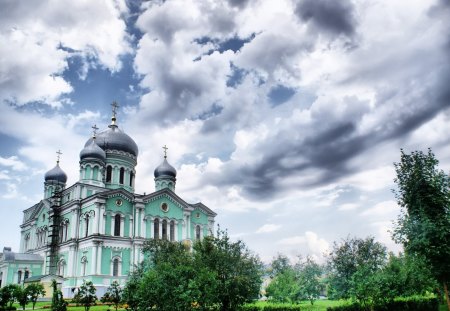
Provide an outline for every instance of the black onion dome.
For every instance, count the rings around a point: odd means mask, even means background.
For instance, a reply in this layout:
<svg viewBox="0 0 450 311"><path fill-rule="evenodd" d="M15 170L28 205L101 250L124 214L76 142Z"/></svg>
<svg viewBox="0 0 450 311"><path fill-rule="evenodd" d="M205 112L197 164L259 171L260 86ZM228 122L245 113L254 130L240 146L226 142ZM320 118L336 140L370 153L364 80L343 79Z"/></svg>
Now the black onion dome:
<svg viewBox="0 0 450 311"><path fill-rule="evenodd" d="M117 150L127 152L137 157L138 155L138 147L134 140L121 130L115 125L110 125L108 129L97 134L95 143L102 149L106 151L107 149L112 150ZM93 139L92 137L86 142L85 147L88 147L91 143Z"/></svg>
<svg viewBox="0 0 450 311"><path fill-rule="evenodd" d="M165 157L164 160L155 170L154 173L154 177L157 178L161 176L165 176L176 177L177 172L176 172L175 168L170 165L167 161Z"/></svg>
<svg viewBox="0 0 450 311"><path fill-rule="evenodd" d="M91 140L91 142L88 146L84 147L80 153L80 160L82 160L88 158L93 158L98 159L102 161L106 161L106 155L105 151L98 146L94 140Z"/></svg>
<svg viewBox="0 0 450 311"><path fill-rule="evenodd" d="M45 176L45 181L56 181L64 183L66 183L67 179L67 176L65 172L60 168L58 162L57 165L46 173Z"/></svg>

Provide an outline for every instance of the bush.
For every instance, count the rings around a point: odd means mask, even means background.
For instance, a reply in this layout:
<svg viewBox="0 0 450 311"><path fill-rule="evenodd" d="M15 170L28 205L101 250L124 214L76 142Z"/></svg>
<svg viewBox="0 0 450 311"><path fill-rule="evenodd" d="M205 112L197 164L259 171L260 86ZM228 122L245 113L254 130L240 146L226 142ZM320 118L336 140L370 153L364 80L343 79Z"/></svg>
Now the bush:
<svg viewBox="0 0 450 311"><path fill-rule="evenodd" d="M276 305L277 304L271 305L265 305L257 306L259 305L247 304L249 305L244 305L238 310L243 311L297 311L301 310L300 306L292 305L286 305L282 304Z"/></svg>
<svg viewBox="0 0 450 311"><path fill-rule="evenodd" d="M18 309L14 306L6 306L3 308L4 307L0 307L0 311L13 311Z"/></svg>
<svg viewBox="0 0 450 311"><path fill-rule="evenodd" d="M370 307L359 305L361 304L356 303L349 305L340 306L334 307L328 307L326 311L365 311L369 310L378 311L387 311L391 310L402 311L439 311L439 302L437 298L431 298L411 297L409 298L401 298L394 301L389 302L385 302L374 305L372 310Z"/></svg>

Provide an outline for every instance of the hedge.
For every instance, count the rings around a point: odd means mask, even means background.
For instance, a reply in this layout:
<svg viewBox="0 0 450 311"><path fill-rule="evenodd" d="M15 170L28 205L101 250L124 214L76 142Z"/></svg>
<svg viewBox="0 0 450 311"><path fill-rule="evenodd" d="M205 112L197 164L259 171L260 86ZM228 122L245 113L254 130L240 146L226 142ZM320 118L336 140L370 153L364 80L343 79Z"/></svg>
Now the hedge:
<svg viewBox="0 0 450 311"><path fill-rule="evenodd" d="M300 306L290 305L292 306L286 305L267 305L263 306L249 305L245 305L240 308L240 311L298 311L302 310Z"/></svg>
<svg viewBox="0 0 450 311"><path fill-rule="evenodd" d="M369 310L376 311L387 311L391 310L402 311L439 311L439 302L437 298L415 298L407 298L399 299L394 301L377 304L373 306L373 308L361 306L361 305L356 303L349 305L330 307L327 308L327 311L365 311Z"/></svg>

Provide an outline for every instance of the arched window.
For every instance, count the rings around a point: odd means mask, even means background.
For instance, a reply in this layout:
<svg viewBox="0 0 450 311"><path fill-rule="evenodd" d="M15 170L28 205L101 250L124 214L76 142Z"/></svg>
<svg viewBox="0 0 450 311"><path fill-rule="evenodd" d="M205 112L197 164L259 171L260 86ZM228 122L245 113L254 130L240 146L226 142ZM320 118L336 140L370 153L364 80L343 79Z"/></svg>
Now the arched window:
<svg viewBox="0 0 450 311"><path fill-rule="evenodd" d="M98 166L94 166L92 176L93 174L92 179L94 180L98 180L98 170L99 172Z"/></svg>
<svg viewBox="0 0 450 311"><path fill-rule="evenodd" d="M82 269L81 274L82 276L86 276L87 266L87 259L84 255L81 260L81 271Z"/></svg>
<svg viewBox="0 0 450 311"><path fill-rule="evenodd" d="M134 173L132 172L130 172L129 186L132 187L133 187L133 185Z"/></svg>
<svg viewBox="0 0 450 311"><path fill-rule="evenodd" d="M119 183L120 184L124 184L124 178L125 170L124 168L120 168Z"/></svg>
<svg viewBox="0 0 450 311"><path fill-rule="evenodd" d="M162 223L162 238L163 240L167 240L167 220L163 220Z"/></svg>
<svg viewBox="0 0 450 311"><path fill-rule="evenodd" d="M22 280L22 272L20 269L18 272L18 284L21 284Z"/></svg>
<svg viewBox="0 0 450 311"><path fill-rule="evenodd" d="M86 214L85 225L85 237L87 237L89 233L89 218L90 220L89 214Z"/></svg>
<svg viewBox="0 0 450 311"><path fill-rule="evenodd" d="M29 276L29 271L27 270L25 270L24 276L24 280L26 280Z"/></svg>
<svg viewBox="0 0 450 311"><path fill-rule="evenodd" d="M199 240L200 240L201 236L201 230L200 225L197 225L195 229L196 229L196 239Z"/></svg>
<svg viewBox="0 0 450 311"><path fill-rule="evenodd" d="M155 219L154 222L154 239L159 239L159 219Z"/></svg>
<svg viewBox="0 0 450 311"><path fill-rule="evenodd" d="M106 175L106 182L111 182L112 178L112 168L111 166L107 166Z"/></svg>
<svg viewBox="0 0 450 311"><path fill-rule="evenodd" d="M65 224L64 229L65 227L64 232L64 241L67 241L68 239L68 228L69 224L68 220Z"/></svg>
<svg viewBox="0 0 450 311"><path fill-rule="evenodd" d="M172 221L170 221L170 241L175 241L175 223L172 219Z"/></svg>
<svg viewBox="0 0 450 311"><path fill-rule="evenodd" d="M112 271L113 276L119 276L119 259L117 258L116 257L113 261L113 267Z"/></svg>
<svg viewBox="0 0 450 311"><path fill-rule="evenodd" d="M114 217L114 236L119 236L121 235L120 231L121 221L121 216L120 214L116 214Z"/></svg>
<svg viewBox="0 0 450 311"><path fill-rule="evenodd" d="M29 232L25 237L24 243L24 247L25 251L28 250L29 246L30 236Z"/></svg>

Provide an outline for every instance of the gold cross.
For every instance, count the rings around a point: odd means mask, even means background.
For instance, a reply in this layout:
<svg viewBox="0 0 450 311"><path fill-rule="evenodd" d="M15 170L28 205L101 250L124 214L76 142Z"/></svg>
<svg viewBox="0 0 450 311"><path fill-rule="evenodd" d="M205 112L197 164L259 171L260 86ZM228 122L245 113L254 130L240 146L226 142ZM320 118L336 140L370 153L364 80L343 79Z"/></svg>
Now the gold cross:
<svg viewBox="0 0 450 311"><path fill-rule="evenodd" d="M164 149L164 158L167 158L167 152L168 148L165 144L162 148Z"/></svg>

